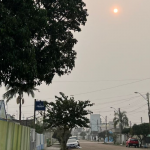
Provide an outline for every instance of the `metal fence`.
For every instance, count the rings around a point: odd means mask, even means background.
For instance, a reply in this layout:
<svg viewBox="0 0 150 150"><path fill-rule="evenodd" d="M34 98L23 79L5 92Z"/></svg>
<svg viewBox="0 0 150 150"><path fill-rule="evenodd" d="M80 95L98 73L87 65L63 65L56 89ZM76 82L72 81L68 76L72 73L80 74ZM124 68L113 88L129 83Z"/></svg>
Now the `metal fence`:
<svg viewBox="0 0 150 150"><path fill-rule="evenodd" d="M0 150L30 150L30 129L29 127L21 126L12 122L0 121Z"/></svg>
<svg viewBox="0 0 150 150"><path fill-rule="evenodd" d="M35 132L35 129L32 129L28 127L17 124L13 122L9 122L0 120L0 150L43 150L45 148L46 144L45 139L43 134L39 134Z"/></svg>

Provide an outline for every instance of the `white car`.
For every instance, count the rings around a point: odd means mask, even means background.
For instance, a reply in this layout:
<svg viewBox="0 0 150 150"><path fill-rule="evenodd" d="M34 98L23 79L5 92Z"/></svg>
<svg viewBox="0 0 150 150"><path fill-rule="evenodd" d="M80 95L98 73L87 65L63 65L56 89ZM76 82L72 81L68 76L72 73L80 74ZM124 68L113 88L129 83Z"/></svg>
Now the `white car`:
<svg viewBox="0 0 150 150"><path fill-rule="evenodd" d="M78 143L76 139L68 139L67 144L67 148L78 148L78 146L79 148Z"/></svg>
<svg viewBox="0 0 150 150"><path fill-rule="evenodd" d="M72 136L68 138L70 139L74 139L78 142L78 146L80 146L79 140L78 140L77 136Z"/></svg>

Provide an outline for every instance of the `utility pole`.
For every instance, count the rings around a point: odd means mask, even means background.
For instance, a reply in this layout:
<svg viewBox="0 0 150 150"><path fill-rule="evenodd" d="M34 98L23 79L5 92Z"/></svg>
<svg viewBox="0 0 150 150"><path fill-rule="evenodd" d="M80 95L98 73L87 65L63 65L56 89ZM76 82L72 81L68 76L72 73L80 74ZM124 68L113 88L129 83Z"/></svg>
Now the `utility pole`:
<svg viewBox="0 0 150 150"><path fill-rule="evenodd" d="M132 124L130 120L130 129L132 126Z"/></svg>
<svg viewBox="0 0 150 150"><path fill-rule="evenodd" d="M150 125L150 113L149 100L149 93L146 94L147 100L148 108L148 112L149 122Z"/></svg>
<svg viewBox="0 0 150 150"><path fill-rule="evenodd" d="M142 123L142 116L141 118L141 125Z"/></svg>
<svg viewBox="0 0 150 150"><path fill-rule="evenodd" d="M150 113L149 100L149 93L146 93L146 98L140 93L139 92L135 92L137 95L137 93L141 95L147 102L148 108L148 113L149 123L150 125Z"/></svg>

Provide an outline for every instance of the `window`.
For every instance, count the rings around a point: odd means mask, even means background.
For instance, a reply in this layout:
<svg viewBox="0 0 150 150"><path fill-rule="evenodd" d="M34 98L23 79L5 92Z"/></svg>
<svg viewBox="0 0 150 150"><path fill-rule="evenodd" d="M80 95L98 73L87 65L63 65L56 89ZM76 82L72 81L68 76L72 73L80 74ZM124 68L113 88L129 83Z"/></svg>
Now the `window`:
<svg viewBox="0 0 150 150"><path fill-rule="evenodd" d="M130 139L130 141L139 141L136 139Z"/></svg>

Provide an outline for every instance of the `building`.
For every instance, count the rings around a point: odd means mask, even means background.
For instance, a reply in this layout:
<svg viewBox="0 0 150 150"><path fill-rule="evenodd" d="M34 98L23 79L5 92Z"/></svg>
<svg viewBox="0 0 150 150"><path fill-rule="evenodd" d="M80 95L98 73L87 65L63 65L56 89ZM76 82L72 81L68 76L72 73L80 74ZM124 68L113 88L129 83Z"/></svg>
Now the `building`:
<svg viewBox="0 0 150 150"><path fill-rule="evenodd" d="M90 117L90 130L91 128L90 133L91 131L90 135L90 139L93 140L98 140L98 133L100 132L101 124L100 114L91 114Z"/></svg>
<svg viewBox="0 0 150 150"><path fill-rule="evenodd" d="M101 122L100 118L100 114L91 114L90 117L90 122L91 132L95 132L99 133L100 131L100 126Z"/></svg>
<svg viewBox="0 0 150 150"><path fill-rule="evenodd" d="M7 120L7 116L6 113L5 104L4 100L0 100L0 120Z"/></svg>

